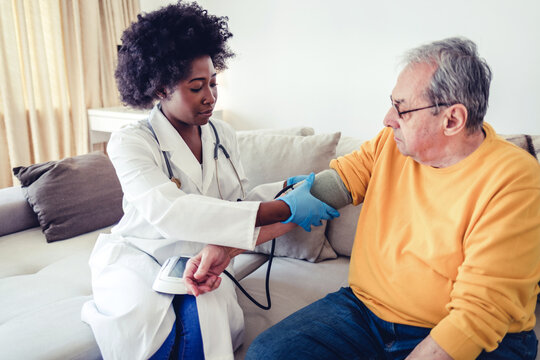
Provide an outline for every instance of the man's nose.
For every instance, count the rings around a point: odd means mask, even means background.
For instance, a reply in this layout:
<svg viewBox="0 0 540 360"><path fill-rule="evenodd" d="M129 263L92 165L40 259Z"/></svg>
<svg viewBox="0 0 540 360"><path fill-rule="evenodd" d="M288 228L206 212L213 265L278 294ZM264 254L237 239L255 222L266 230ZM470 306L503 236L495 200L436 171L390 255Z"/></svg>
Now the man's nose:
<svg viewBox="0 0 540 360"><path fill-rule="evenodd" d="M388 111L383 120L383 125L387 127L398 128L399 126L398 120L398 115L396 111L393 107L390 107Z"/></svg>

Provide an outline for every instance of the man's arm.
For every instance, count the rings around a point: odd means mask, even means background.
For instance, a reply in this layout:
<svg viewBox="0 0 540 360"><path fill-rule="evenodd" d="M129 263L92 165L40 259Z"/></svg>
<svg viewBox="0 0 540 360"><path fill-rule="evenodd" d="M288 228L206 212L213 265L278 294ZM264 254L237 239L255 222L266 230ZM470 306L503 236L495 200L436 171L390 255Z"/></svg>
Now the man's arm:
<svg viewBox="0 0 540 360"><path fill-rule="evenodd" d="M435 341L429 334L423 341L419 343L406 359L407 360L452 360L452 357L443 350Z"/></svg>
<svg viewBox="0 0 540 360"><path fill-rule="evenodd" d="M521 331L534 322L534 305L536 301L536 291L540 270L539 264L540 254L540 191L522 180L528 171L523 171L507 180L511 185L498 191L482 209L481 214L463 241L464 257L463 263L459 266L448 304L449 314L445 317L432 329L430 336L454 358L472 359L479 355L482 350L494 351L510 329ZM538 177L529 176L528 182L537 181Z"/></svg>

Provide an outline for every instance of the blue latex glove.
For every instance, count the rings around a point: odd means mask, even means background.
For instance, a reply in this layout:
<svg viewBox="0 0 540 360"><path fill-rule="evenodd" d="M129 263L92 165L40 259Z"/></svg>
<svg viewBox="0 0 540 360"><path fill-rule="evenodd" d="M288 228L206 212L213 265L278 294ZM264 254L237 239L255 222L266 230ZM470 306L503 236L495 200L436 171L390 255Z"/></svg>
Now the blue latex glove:
<svg viewBox="0 0 540 360"><path fill-rule="evenodd" d="M304 180L309 176L307 175L300 175L296 176L288 177L286 185L289 186L297 183Z"/></svg>
<svg viewBox="0 0 540 360"><path fill-rule="evenodd" d="M317 226L322 225L321 220L329 220L339 216L339 212L330 206L316 198L309 192L314 182L315 174L311 173L302 184L292 191L281 197L278 199L285 202L289 207L291 211L291 217L282 223L292 222L302 227L305 231L310 232L312 225Z"/></svg>

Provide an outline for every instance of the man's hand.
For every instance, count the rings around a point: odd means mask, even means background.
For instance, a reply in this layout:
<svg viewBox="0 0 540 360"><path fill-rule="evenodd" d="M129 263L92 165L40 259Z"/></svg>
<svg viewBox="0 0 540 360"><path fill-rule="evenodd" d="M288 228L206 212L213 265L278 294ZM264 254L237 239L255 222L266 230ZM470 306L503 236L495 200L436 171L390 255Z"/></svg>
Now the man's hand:
<svg viewBox="0 0 540 360"><path fill-rule="evenodd" d="M188 293L197 296L214 290L218 288L221 282L220 274L224 271L230 262L231 258L231 253L230 248L216 245L206 245L198 254L190 259L186 265L183 277L187 288Z"/></svg>
<svg viewBox="0 0 540 360"><path fill-rule="evenodd" d="M429 334L423 341L419 343L406 359L407 360L452 360L452 357L441 348Z"/></svg>

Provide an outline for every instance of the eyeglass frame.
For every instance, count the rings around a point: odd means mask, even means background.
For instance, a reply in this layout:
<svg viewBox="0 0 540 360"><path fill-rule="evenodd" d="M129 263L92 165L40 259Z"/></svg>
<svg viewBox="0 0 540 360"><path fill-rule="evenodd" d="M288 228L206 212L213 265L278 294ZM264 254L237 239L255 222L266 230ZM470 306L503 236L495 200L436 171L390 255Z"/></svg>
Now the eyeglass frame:
<svg viewBox="0 0 540 360"><path fill-rule="evenodd" d="M435 107L444 106L450 106L453 104L440 103L432 105L419 108L402 111L400 112L397 104L395 104L393 100L392 95L389 95L392 107L395 109L400 119L403 119L402 115L409 113L431 108Z"/></svg>

